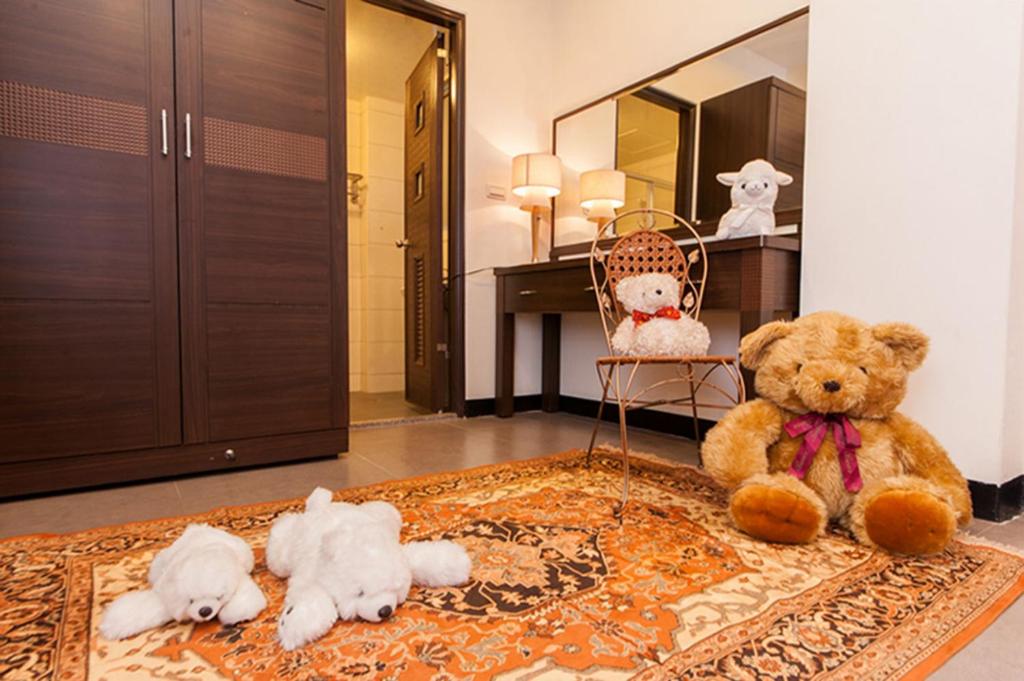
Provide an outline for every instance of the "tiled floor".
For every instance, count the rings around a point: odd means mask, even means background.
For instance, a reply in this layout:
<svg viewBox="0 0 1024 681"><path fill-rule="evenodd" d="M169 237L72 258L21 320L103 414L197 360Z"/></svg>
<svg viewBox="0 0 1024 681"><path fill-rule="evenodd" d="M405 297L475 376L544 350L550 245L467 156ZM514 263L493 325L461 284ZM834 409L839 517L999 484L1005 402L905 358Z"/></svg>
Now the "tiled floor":
<svg viewBox="0 0 1024 681"><path fill-rule="evenodd" d="M553 453L587 445L592 422L587 419L561 414L528 413L507 420L490 417L436 421L351 431L351 452L334 459L207 476L0 503L0 537L32 533L63 533L92 527L207 511L217 507L304 496L316 485L342 488ZM1022 678L1018 633L1024 629L1024 602L1023 598L934 675L935 679L957 680L984 679L988 681ZM638 430L631 431L631 448L694 464L697 451L690 440ZM991 540L1024 549L1024 517L1002 524L974 521L968 530ZM605 425L598 441L616 441L617 428Z"/></svg>
<svg viewBox="0 0 1024 681"><path fill-rule="evenodd" d="M406 418L432 413L427 409L405 401L403 392L392 392L374 393L358 391L352 391L350 395L350 418L352 423L356 423L386 419Z"/></svg>

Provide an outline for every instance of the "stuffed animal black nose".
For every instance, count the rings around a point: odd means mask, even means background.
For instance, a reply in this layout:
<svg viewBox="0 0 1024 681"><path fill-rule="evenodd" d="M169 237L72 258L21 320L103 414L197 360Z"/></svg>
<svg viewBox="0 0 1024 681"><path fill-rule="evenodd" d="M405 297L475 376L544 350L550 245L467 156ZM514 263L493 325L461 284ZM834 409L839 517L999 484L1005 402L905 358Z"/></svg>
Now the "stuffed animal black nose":
<svg viewBox="0 0 1024 681"><path fill-rule="evenodd" d="M660 296L662 294L662 290L660 289L656 289L655 292L655 294Z"/></svg>
<svg viewBox="0 0 1024 681"><path fill-rule="evenodd" d="M204 606L199 609L198 613L201 617L206 618L211 615L213 611L211 607L208 606Z"/></svg>
<svg viewBox="0 0 1024 681"><path fill-rule="evenodd" d="M384 606L380 608L377 614L382 620L390 617L393 611L390 606Z"/></svg>
<svg viewBox="0 0 1024 681"><path fill-rule="evenodd" d="M823 382L822 386L825 391L831 393L839 391L841 387L840 383L836 381L832 380L827 381Z"/></svg>

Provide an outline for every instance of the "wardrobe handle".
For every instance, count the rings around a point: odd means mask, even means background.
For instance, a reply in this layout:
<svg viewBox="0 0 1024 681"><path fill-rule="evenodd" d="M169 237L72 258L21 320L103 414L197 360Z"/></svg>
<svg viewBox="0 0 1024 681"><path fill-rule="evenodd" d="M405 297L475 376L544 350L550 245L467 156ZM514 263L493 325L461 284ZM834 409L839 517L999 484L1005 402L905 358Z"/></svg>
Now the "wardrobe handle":
<svg viewBox="0 0 1024 681"><path fill-rule="evenodd" d="M161 152L163 156L167 156L169 152L168 143L167 116L167 109L161 109L161 118L162 134L161 138L162 144Z"/></svg>
<svg viewBox="0 0 1024 681"><path fill-rule="evenodd" d="M191 139L192 135L191 130L191 117L190 113L185 113L185 157L190 159L192 156L192 146Z"/></svg>

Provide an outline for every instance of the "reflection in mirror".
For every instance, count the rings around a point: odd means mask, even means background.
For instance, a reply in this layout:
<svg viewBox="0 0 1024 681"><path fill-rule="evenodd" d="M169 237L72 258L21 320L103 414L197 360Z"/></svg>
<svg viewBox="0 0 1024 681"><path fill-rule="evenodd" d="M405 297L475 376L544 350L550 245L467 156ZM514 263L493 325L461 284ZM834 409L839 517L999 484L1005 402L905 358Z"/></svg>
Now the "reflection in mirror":
<svg viewBox="0 0 1024 681"><path fill-rule="evenodd" d="M591 169L615 169L615 148L616 102L607 101L584 110L558 126L556 148L564 150L557 153L563 164L563 182L562 193L555 201L555 246L590 241L594 236L595 224L588 221L580 206L579 175Z"/></svg>
<svg viewBox="0 0 1024 681"><path fill-rule="evenodd" d="M616 167L626 174L626 197L623 211L639 208L657 208L689 218L689 195L692 166L679 160L692 158L694 109L694 104L650 88L646 88L617 99ZM636 218L615 223L618 235L628 233L640 227ZM657 228L670 228L674 221L665 217L647 215L648 220Z"/></svg>
<svg viewBox="0 0 1024 681"><path fill-rule="evenodd" d="M730 208L729 188L714 179L719 172L737 171L749 160L763 158L795 179L791 185L781 188L775 207L778 234L796 232L802 206L808 19L807 13L684 65L661 80L648 82L555 121L555 152L565 163L564 189L555 206L553 256L579 252L594 237L594 227L579 206L578 174L595 168L617 168L627 174L625 210L648 206L669 210L694 222L699 232L712 240L720 216ZM617 225L620 234L637 228L637 223Z"/></svg>

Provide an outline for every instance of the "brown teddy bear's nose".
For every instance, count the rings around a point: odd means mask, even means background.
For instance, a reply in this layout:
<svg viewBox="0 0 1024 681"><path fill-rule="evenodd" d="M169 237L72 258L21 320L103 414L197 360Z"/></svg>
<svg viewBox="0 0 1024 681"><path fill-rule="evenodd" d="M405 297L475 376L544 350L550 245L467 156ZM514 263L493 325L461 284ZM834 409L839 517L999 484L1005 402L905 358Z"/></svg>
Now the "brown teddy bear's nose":
<svg viewBox="0 0 1024 681"><path fill-rule="evenodd" d="M841 387L840 383L834 380L830 380L823 382L822 387L827 392L833 393L839 391Z"/></svg>
<svg viewBox="0 0 1024 681"><path fill-rule="evenodd" d="M212 613L212 608L208 606L204 606L199 609L198 613L201 617L205 618L209 617Z"/></svg>

